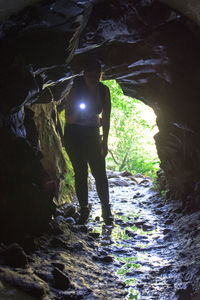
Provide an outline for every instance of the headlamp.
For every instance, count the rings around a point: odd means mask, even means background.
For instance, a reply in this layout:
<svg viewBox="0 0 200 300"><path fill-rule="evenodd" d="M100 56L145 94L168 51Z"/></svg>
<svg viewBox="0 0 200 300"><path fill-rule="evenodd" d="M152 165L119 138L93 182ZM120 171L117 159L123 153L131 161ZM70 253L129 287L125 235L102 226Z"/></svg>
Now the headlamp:
<svg viewBox="0 0 200 300"><path fill-rule="evenodd" d="M79 104L79 108L82 110L85 110L86 108L86 104L83 102Z"/></svg>
<svg viewBox="0 0 200 300"><path fill-rule="evenodd" d="M87 117L87 111L88 107L87 103L83 100L82 100L78 103L77 107L78 119L82 121L86 119Z"/></svg>

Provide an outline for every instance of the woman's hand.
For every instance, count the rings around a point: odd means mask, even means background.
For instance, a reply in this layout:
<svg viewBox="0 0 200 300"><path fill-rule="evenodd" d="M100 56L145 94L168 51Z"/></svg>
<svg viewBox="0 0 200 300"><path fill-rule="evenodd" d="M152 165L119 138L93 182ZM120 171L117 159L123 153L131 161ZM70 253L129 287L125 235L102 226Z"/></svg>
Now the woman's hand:
<svg viewBox="0 0 200 300"><path fill-rule="evenodd" d="M104 157L106 157L108 153L108 147L106 142L102 141L101 146L101 155Z"/></svg>

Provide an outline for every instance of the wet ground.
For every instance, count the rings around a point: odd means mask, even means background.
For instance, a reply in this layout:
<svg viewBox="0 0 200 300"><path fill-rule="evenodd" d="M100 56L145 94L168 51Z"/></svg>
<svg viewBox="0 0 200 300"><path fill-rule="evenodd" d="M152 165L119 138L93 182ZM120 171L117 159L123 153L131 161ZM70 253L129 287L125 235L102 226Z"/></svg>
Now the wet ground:
<svg viewBox="0 0 200 300"><path fill-rule="evenodd" d="M182 299L200 299L200 295L193 298L200 288L200 212L196 212L188 214L181 213L181 204L172 201L168 201L152 189L152 181L139 175L135 176L123 176L131 174L110 172L108 173L110 188L111 201L115 218L115 226L111 227L106 226L102 226L100 222L94 222L95 216L100 214L100 206L95 189L93 188L90 195L93 205L93 219L91 223L91 228L101 234L99 240L99 251L111 255L114 259L113 267L114 271L125 284L129 292L126 299Z"/></svg>
<svg viewBox="0 0 200 300"><path fill-rule="evenodd" d="M92 212L87 226L77 226L69 216L73 214L73 208L66 207L54 221L48 233L39 238L28 237L18 245L0 245L0 300L34 300L38 299L49 300L82 299L88 300L93 299L122 299L169 300L200 299L199 293L200 289L200 212L195 212L188 214L182 212L180 204L172 200L165 200L160 194L152 190L152 183L150 179L139 175L135 176L128 173L122 173L108 171L111 201L115 222L113 226L105 226L100 217L101 213L100 204L92 182L89 198L92 205Z"/></svg>

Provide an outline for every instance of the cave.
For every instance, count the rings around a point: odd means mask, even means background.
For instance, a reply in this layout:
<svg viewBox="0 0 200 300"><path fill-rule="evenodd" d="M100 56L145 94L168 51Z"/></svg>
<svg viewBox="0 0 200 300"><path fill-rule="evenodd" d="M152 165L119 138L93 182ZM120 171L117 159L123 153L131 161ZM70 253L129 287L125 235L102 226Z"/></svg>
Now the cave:
<svg viewBox="0 0 200 300"><path fill-rule="evenodd" d="M157 117L158 132L155 137L156 146L162 169L162 181L168 191L168 198L181 204L181 209L186 211L199 210L200 204L200 148L199 129L200 91L199 87L200 67L199 55L200 51L200 4L196 0L178 2L171 0L82 0L51 0L1 1L0 19L1 45L0 49L1 69L0 93L1 97L0 106L0 155L1 159L0 178L1 188L0 207L0 236L2 240L15 240L26 234L37 234L47 229L56 205L63 202L60 196L63 179L69 170L62 149L60 131L59 112L62 110L75 77L81 74L84 61L92 57L97 58L103 67L103 80L115 79L119 83L125 95L139 99L153 109Z"/></svg>

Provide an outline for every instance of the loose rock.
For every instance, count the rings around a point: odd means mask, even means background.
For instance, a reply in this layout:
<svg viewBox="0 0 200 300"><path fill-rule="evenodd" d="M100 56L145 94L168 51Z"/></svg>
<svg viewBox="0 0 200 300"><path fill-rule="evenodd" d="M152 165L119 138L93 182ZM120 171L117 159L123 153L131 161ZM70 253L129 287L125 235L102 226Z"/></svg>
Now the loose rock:
<svg viewBox="0 0 200 300"><path fill-rule="evenodd" d="M70 281L68 277L60 270L56 267L53 270L53 274L55 282L55 288L63 290L67 290L70 286Z"/></svg>
<svg viewBox="0 0 200 300"><path fill-rule="evenodd" d="M98 232L90 232L89 235L94 238L99 238L100 237L100 233Z"/></svg>
<svg viewBox="0 0 200 300"><path fill-rule="evenodd" d="M39 278L32 274L22 275L16 272L6 269L0 268L0 279L18 288L31 295L39 298L40 299L43 297L48 289L47 285L41 280Z"/></svg>
<svg viewBox="0 0 200 300"><path fill-rule="evenodd" d="M2 255L4 259L6 265L13 267L19 267L24 268L27 264L28 262L27 257L23 249L16 243L10 245L0 253L0 255Z"/></svg>

